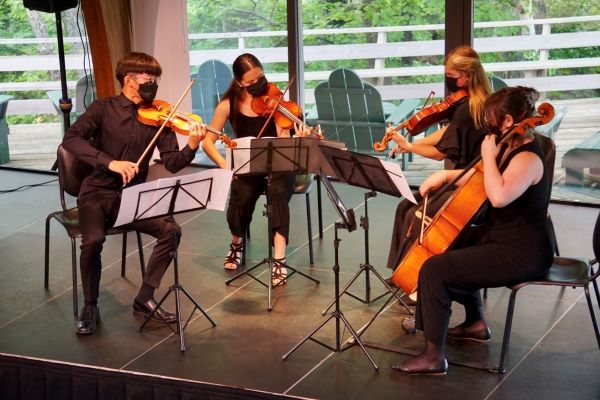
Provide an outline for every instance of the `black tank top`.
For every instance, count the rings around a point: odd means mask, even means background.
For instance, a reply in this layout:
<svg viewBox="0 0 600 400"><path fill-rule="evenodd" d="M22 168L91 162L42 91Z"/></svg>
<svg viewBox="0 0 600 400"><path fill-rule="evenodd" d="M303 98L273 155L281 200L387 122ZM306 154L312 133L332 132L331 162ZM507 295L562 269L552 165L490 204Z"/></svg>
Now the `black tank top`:
<svg viewBox="0 0 600 400"><path fill-rule="evenodd" d="M234 111L230 105L230 110L229 119L237 138L241 138L250 136L255 137L257 136L267 120L267 117L259 116L253 117L245 115L238 111L234 121L232 117ZM272 117L261 137L277 137L277 128Z"/></svg>
<svg viewBox="0 0 600 400"><path fill-rule="evenodd" d="M537 155L542 161L544 170L543 176L537 184L531 186L519 197L505 207L499 208L489 207L487 218L488 222L492 227L496 228L508 226L537 224L544 223L546 218L549 200L549 192L551 189L551 182L548 181L548 176L544 162L544 155L542 150L536 140L521 146L513 151L499 167L500 173L504 172L512 159L518 154L522 152L531 152ZM502 154L498 156L501 158Z"/></svg>

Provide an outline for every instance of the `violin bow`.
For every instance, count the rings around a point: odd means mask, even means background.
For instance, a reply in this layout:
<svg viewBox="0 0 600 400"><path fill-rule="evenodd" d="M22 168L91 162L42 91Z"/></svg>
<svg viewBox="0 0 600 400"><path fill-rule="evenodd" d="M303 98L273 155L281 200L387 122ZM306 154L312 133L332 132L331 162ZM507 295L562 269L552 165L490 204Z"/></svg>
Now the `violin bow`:
<svg viewBox="0 0 600 400"><path fill-rule="evenodd" d="M173 105L169 114L162 124L145 150L136 163L137 166L139 167L140 164L147 155L152 147L155 145L159 137L167 123L173 116L177 111L177 109L194 84L195 84L195 79L192 79L183 93L179 99L174 106Z"/></svg>
<svg viewBox="0 0 600 400"><path fill-rule="evenodd" d="M261 137L265 130L267 125L272 118L273 116L284 96L287 92L290 86L294 80L296 76L292 76L290 80L285 88L282 92L282 94L277 101L277 102L273 108L264 124L256 138L258 139Z"/></svg>

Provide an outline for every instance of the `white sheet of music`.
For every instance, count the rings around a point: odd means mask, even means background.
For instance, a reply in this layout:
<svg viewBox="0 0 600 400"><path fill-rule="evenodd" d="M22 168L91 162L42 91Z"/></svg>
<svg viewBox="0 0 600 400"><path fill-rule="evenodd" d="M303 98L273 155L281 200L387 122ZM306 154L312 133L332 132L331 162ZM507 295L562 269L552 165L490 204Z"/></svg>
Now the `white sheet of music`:
<svg viewBox="0 0 600 400"><path fill-rule="evenodd" d="M256 138L249 136L244 138L235 139L237 146L233 151L229 148L226 149L226 168L229 170L235 170L235 174L244 174L250 172L250 155L251 141ZM232 162L233 152L235 152L235 168L232 169Z"/></svg>
<svg viewBox="0 0 600 400"><path fill-rule="evenodd" d="M404 197L415 204L418 204L401 169L400 164L393 162L382 160L380 160L383 166L388 173L397 188Z"/></svg>
<svg viewBox="0 0 600 400"><path fill-rule="evenodd" d="M159 179L130 187L123 190L119 213L114 226L120 226L131 222L137 219L144 219L168 214L175 183L179 181L180 186L174 208L175 213L193 209L204 208L223 211L226 205L232 178L232 171L221 169L211 169L201 172L185 175Z"/></svg>

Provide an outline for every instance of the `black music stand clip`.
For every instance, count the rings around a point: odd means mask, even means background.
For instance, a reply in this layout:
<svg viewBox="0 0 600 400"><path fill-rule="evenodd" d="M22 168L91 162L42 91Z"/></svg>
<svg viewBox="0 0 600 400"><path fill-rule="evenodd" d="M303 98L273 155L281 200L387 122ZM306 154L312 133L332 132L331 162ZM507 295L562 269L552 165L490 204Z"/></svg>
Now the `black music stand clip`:
<svg viewBox="0 0 600 400"><path fill-rule="evenodd" d="M123 191L123 199L121 205L126 207L134 202L134 214L122 218L130 219L130 223L157 217L167 217L174 223L174 214L190 211L206 209L213 193L215 177L202 177L202 173L185 176L162 179L158 181L134 186ZM140 333L171 293L175 293L175 311L177 322L177 329L170 328L180 335L180 351L185 351L185 342L183 333L197 308L215 328L216 324L199 304L184 288L179 282L178 261L178 252L179 234L174 230L173 237L174 246L173 255L174 282L149 315L148 314L139 329ZM182 322L180 297L181 292L193 303L194 307L185 323ZM125 210L125 214L131 214ZM228 171L223 172L230 175ZM122 225L122 221L117 224Z"/></svg>
<svg viewBox="0 0 600 400"><path fill-rule="evenodd" d="M271 195L271 184L274 173L292 175L308 173L309 169L314 169L308 165L315 162L314 155L311 159L311 139L299 138L267 138L259 140L252 140L249 146L239 146L230 150L231 156L229 162L231 170L239 174L264 174L267 184L266 193L267 205L263 215L267 216L268 257L224 282L228 285L246 274L268 289L268 311L272 311L272 298L271 293L273 286L272 281L273 267L275 260L273 256L272 212ZM255 276L251 272L264 264L268 265L269 276L266 284ZM297 273L319 285L320 281L287 264L279 263L289 271L286 279Z"/></svg>
<svg viewBox="0 0 600 400"><path fill-rule="evenodd" d="M288 352L281 357L284 361L303 344L309 339L334 352L342 352L355 345L358 344L375 369L378 370L379 368L370 355L363 344L358 333L354 329L344 315L340 308L339 275L340 268L339 263L339 244L341 240L338 235L338 229L346 229L349 233L356 229L356 223L353 210L346 208L335 190L326 175L321 175L321 179L334 206L340 217L341 222L335 222L334 253L334 258L335 262L333 268L334 276L335 298L334 302L335 308L325 320L324 320ZM335 341L335 348L313 337L313 335L333 319L335 319L336 336ZM342 347L342 340L340 319L352 335L353 341L346 346Z"/></svg>

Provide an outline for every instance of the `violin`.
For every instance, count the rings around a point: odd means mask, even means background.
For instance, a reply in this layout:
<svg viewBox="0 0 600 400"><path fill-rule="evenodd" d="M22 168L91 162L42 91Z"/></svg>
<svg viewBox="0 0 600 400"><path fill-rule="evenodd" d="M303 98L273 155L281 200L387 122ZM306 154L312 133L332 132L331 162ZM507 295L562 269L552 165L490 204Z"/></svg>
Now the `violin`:
<svg viewBox="0 0 600 400"><path fill-rule="evenodd" d="M300 126L305 126L309 128L310 132L310 137L323 138L318 129L308 126L299 118L302 114L302 110L298 104L292 101L287 101L283 100L283 94L279 88L273 83L268 83L268 88L266 93L260 96L253 97L251 104L251 108L257 115L265 117L273 116L275 123L284 129L291 129L295 123Z"/></svg>
<svg viewBox="0 0 600 400"><path fill-rule="evenodd" d="M447 118L456 105L468 98L469 94L465 89L461 89L446 97L444 100L423 109L415 114L410 118L388 132L386 132L381 142L375 142L372 147L379 152L383 152L387 147L389 141L392 140L394 134L404 128L413 136L421 133L432 125Z"/></svg>
<svg viewBox="0 0 600 400"><path fill-rule="evenodd" d="M234 140L230 139L227 135L215 129L208 125L202 123L202 118L196 114L190 113L185 113L177 111L168 119L172 111L172 105L164 100L154 99L151 105L147 106L142 105L138 109L138 121L146 125L155 126L161 126L167 120L166 126L178 133L184 135L189 135L190 128L188 122L196 121L202 124L209 131L217 135L222 142L229 148L234 148L238 145Z"/></svg>
<svg viewBox="0 0 600 400"><path fill-rule="evenodd" d="M455 241L462 231L471 221L485 202L487 198L484 186L483 163L480 156L465 168L463 172L437 192L442 194L445 189L467 175L466 181L459 186L444 205L431 220L425 229L421 238L412 244L391 277L391 281L398 287L408 294L416 290L420 270L425 261L432 256L446 251ZM525 135L531 128L550 122L554 116L554 108L549 103L543 103L538 108L538 116L528 118L515 125L498 140L499 144L516 134Z"/></svg>

